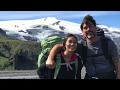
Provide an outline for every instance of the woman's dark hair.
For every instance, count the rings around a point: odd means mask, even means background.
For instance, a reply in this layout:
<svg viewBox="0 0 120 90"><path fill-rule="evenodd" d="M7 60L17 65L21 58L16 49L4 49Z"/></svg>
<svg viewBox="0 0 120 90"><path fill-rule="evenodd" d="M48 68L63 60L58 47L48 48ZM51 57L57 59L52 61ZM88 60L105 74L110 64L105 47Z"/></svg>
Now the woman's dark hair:
<svg viewBox="0 0 120 90"><path fill-rule="evenodd" d="M66 43L66 42L69 37L73 37L78 41L77 37L76 36L72 34L68 34L68 35L64 37L63 44L64 47ZM78 43L78 42L77 41L77 43Z"/></svg>
<svg viewBox="0 0 120 90"><path fill-rule="evenodd" d="M86 15L83 20L80 26L81 30L83 30L83 25L86 24L94 24L92 25L96 26L96 22L91 15Z"/></svg>

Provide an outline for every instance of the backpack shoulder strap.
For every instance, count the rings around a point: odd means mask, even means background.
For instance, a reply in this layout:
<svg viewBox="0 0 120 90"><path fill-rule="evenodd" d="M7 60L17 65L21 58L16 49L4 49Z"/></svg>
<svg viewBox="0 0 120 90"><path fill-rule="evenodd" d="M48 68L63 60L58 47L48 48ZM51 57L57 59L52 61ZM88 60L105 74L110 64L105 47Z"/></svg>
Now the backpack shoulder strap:
<svg viewBox="0 0 120 90"><path fill-rule="evenodd" d="M42 50L38 57L38 62L37 63L39 68L43 63L44 63L48 56L49 50L49 48L45 48L47 49Z"/></svg>
<svg viewBox="0 0 120 90"><path fill-rule="evenodd" d="M79 57L78 56L76 60L75 61L75 65L76 73L77 75L78 65L78 61Z"/></svg>
<svg viewBox="0 0 120 90"><path fill-rule="evenodd" d="M83 62L81 57L78 53L74 53L78 56L77 57L75 61L74 60L75 64L75 70L76 68L75 78L76 80L76 77L77 73L81 71L81 70L83 66ZM79 69L80 71L78 71ZM79 65L79 66L78 67L78 65Z"/></svg>
<svg viewBox="0 0 120 90"><path fill-rule="evenodd" d="M61 67L60 62L61 64L61 54L59 52L56 56L56 63L54 75L54 78L55 80Z"/></svg>
<svg viewBox="0 0 120 90"><path fill-rule="evenodd" d="M81 70L83 66L83 61L81 57L78 53L74 53L78 56L77 57L76 64L77 62L76 67L77 67L76 70L77 72L78 67L77 63L78 65L79 63Z"/></svg>
<svg viewBox="0 0 120 90"><path fill-rule="evenodd" d="M87 46L86 48L87 44L86 40L81 40L80 45L78 45L79 50L78 48L79 52L78 52L81 57L81 58L83 62L83 64L85 64L87 56Z"/></svg>
<svg viewBox="0 0 120 90"><path fill-rule="evenodd" d="M103 37L101 37L101 43L103 52L107 59L108 59L108 43L107 38Z"/></svg>
<svg viewBox="0 0 120 90"><path fill-rule="evenodd" d="M101 43L104 56L105 54L106 59L110 61L111 65L113 65L113 61L108 49L108 42L110 39L106 37L101 37Z"/></svg>

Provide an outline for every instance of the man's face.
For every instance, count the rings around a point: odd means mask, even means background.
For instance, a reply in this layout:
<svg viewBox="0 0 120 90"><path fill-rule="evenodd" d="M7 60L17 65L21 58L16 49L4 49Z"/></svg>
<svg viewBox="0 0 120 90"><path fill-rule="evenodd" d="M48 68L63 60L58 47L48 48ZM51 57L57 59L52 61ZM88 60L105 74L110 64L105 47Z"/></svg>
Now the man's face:
<svg viewBox="0 0 120 90"><path fill-rule="evenodd" d="M82 32L84 36L85 37L89 39L93 39L96 35L96 27L92 24L88 24L90 23L86 24L83 24L83 27Z"/></svg>

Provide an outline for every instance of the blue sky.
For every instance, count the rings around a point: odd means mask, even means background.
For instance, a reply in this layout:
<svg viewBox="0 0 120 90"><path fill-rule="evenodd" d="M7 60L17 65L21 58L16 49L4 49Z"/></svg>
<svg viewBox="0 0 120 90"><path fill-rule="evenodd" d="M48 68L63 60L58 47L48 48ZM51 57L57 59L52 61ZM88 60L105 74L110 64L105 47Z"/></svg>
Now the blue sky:
<svg viewBox="0 0 120 90"><path fill-rule="evenodd" d="M120 28L120 11L0 11L0 21L7 20L25 20L34 19L38 19L48 17L56 17L57 19L69 21L74 22L80 24L85 15L89 14L92 15L94 19L95 19L97 24L100 24L109 26L113 27Z"/></svg>

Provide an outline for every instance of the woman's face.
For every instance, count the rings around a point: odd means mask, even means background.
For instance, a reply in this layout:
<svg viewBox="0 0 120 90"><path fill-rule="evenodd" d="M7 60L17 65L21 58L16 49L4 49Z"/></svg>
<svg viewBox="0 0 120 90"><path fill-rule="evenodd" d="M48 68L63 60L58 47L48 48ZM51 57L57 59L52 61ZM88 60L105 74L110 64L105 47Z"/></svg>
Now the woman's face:
<svg viewBox="0 0 120 90"><path fill-rule="evenodd" d="M71 51L75 51L77 47L77 42L76 38L72 37L69 37L66 42L65 44L66 50Z"/></svg>

